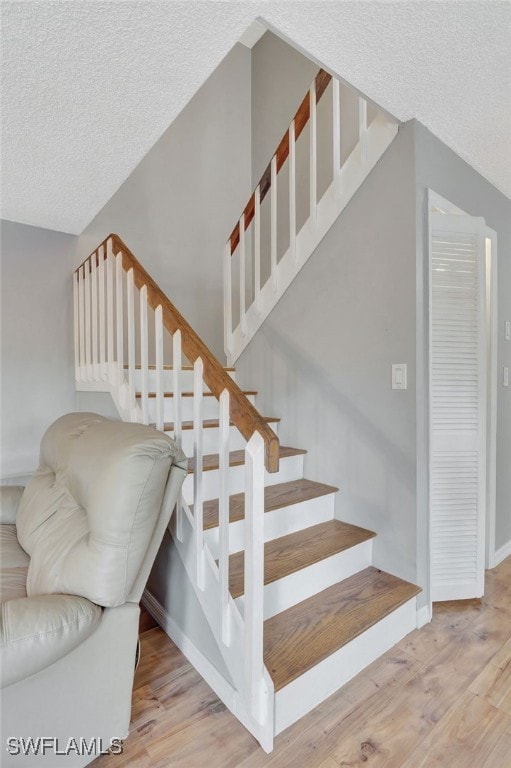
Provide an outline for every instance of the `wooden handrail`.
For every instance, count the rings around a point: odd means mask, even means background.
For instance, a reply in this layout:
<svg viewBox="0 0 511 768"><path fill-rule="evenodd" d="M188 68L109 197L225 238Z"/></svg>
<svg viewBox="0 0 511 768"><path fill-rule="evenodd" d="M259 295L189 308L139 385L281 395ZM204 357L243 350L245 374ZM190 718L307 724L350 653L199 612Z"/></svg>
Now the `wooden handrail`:
<svg viewBox="0 0 511 768"><path fill-rule="evenodd" d="M91 261L92 257L98 258L99 249L103 247L104 258L107 258L107 243L111 239L114 256L121 251L123 269L127 272L133 268L134 285L140 290L143 286L147 286L147 300L153 311L161 304L163 325L170 334L181 331L183 352L192 365L199 356L203 362L203 378L212 393L219 399L222 392L228 390L230 398L230 419L243 436L248 441L256 431L260 433L265 445L265 465L268 472L276 472L279 468L279 457L280 449L278 437L200 338L147 272L117 234L110 234L82 264L75 270L76 274Z"/></svg>
<svg viewBox="0 0 511 768"><path fill-rule="evenodd" d="M308 92L302 101L293 119L295 126L295 141L299 137L310 119L310 100ZM283 136L274 155L276 159L276 169L278 174L289 155L289 128ZM320 100L333 77L321 68L315 78L316 94L316 104ZM271 187L271 160L258 183L260 194L260 202L264 199ZM242 214L245 231L255 216L255 189ZM239 242L240 236L239 221L229 237L231 254L233 254Z"/></svg>

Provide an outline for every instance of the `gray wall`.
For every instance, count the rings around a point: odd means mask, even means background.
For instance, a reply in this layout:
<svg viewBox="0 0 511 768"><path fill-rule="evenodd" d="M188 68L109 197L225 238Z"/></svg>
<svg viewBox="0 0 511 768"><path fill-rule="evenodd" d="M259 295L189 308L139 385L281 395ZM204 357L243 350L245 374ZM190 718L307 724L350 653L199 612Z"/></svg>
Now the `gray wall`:
<svg viewBox="0 0 511 768"><path fill-rule="evenodd" d="M2 221L1 228L1 450L2 457L0 473L2 477L28 474L37 467L40 441L45 430L57 417L74 409L74 366L72 330L72 275L76 237L52 231L10 222Z"/></svg>
<svg viewBox="0 0 511 768"><path fill-rule="evenodd" d="M379 533L374 545L375 564L412 581L416 580L416 471L415 326L416 304L414 144L413 126L406 125L267 319L236 364L241 384L259 389L262 412L282 417L281 442L310 450L305 459L305 476L340 486L335 513L343 519L369 528ZM409 363L409 390L391 391L391 362Z"/></svg>
<svg viewBox="0 0 511 768"><path fill-rule="evenodd" d="M282 39L270 32L266 32L252 50L252 83L251 100L252 122L252 175L253 187L257 184L284 134L318 70L317 65L287 44Z"/></svg>
<svg viewBox="0 0 511 768"><path fill-rule="evenodd" d="M251 70L250 49L238 44L221 63L182 112L101 211L80 236L78 261L84 258L112 231L118 233L215 354L223 360L223 326L222 259L225 242L240 213L241 201L248 199L251 185Z"/></svg>
<svg viewBox="0 0 511 768"><path fill-rule="evenodd" d="M511 318L511 201L501 193L418 122L414 121L416 153L417 213L417 237L419 253L427 254L426 191L428 187L471 215L484 217L488 226L497 231L498 245L498 370L497 438L496 549L511 542L511 389L502 387L502 369L504 365L511 366L511 342L504 341L504 321Z"/></svg>

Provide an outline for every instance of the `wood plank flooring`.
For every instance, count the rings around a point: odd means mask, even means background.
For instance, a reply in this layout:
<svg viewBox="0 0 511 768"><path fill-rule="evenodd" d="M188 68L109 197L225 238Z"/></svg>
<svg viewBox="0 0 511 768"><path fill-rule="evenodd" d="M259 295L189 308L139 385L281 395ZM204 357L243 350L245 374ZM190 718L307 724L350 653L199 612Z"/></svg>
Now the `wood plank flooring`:
<svg viewBox="0 0 511 768"><path fill-rule="evenodd" d="M141 637L142 655L135 679L131 732L122 755L100 757L93 765L98 768L315 768L511 768L510 670L511 666L511 557L487 575L485 596L482 601L436 604L432 623L412 633L344 687L276 738L273 754L266 755L251 736L226 709L160 628L148 631Z"/></svg>

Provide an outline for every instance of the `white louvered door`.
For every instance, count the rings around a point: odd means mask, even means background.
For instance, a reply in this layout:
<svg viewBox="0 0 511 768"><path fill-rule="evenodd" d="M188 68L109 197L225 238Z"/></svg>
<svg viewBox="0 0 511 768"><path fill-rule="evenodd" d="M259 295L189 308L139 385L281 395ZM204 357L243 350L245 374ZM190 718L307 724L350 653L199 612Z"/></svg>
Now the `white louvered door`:
<svg viewBox="0 0 511 768"><path fill-rule="evenodd" d="M463 599L481 596L484 590L484 552L486 489L486 380L487 376L485 298L485 221L478 218L433 213L430 222L430 523L431 601Z"/></svg>

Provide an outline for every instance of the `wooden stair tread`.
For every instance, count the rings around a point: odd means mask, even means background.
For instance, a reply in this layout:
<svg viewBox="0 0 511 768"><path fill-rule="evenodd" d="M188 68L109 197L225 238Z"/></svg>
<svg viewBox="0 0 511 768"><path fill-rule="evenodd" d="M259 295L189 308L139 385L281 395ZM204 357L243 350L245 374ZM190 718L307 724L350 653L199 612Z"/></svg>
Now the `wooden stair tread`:
<svg viewBox="0 0 511 768"><path fill-rule="evenodd" d="M207 454L203 456L203 471L215 470L219 468L219 454ZM284 446L279 446L279 458L281 459L299 455L304 455L307 450L293 448ZM245 450L241 450L231 451L229 455L229 465L234 466L243 465L245 462ZM193 473L195 462L193 457L188 459L188 474Z"/></svg>
<svg viewBox="0 0 511 768"><path fill-rule="evenodd" d="M368 629L421 591L419 587L372 567L370 567L264 621L264 662L273 680L276 692L281 689Z"/></svg>
<svg viewBox="0 0 511 768"><path fill-rule="evenodd" d="M180 393L182 397L194 397L194 391L184 391ZM247 396L256 396L258 391L244 391L243 394ZM174 393L170 391L164 391L163 396L167 398L174 397ZM212 392L207 391L202 393L202 397L216 397ZM157 398L157 393L153 391L147 393L147 398ZM141 392L136 392L135 397L139 399L143 396Z"/></svg>
<svg viewBox="0 0 511 768"><path fill-rule="evenodd" d="M337 492L339 488L302 478L265 487L264 492L265 512L292 505L322 496ZM205 530L219 526L219 499L213 499L203 502L203 525ZM229 496L229 505L230 509L229 516L231 523L244 519L244 492ZM194 506L190 506L191 512Z"/></svg>
<svg viewBox="0 0 511 768"><path fill-rule="evenodd" d="M264 548L264 583L268 584L372 538L376 535L374 532L336 520L330 520L301 530L267 542ZM231 595L236 598L244 594L244 551L229 556L229 584Z"/></svg>
<svg viewBox="0 0 511 768"><path fill-rule="evenodd" d="M219 420L215 419L207 419L202 421L202 425L204 429L211 428L219 428ZM192 421L184 421L181 426L183 430L192 430L194 425ZM277 417L262 417L266 423L279 423L281 420ZM164 432L174 432L174 425L172 422L164 423ZM235 426L234 422L230 422L230 426ZM150 426L156 426L154 423Z"/></svg>
<svg viewBox="0 0 511 768"><path fill-rule="evenodd" d="M183 365L180 370L192 371L195 369L192 365ZM163 370L174 370L174 366L166 364L162 366ZM235 372L236 369L233 367L224 367L224 371ZM156 365L152 364L147 366L147 370L156 370ZM133 366L135 370L142 370L142 367L139 363ZM125 363L123 367L125 370L129 370L129 365Z"/></svg>

